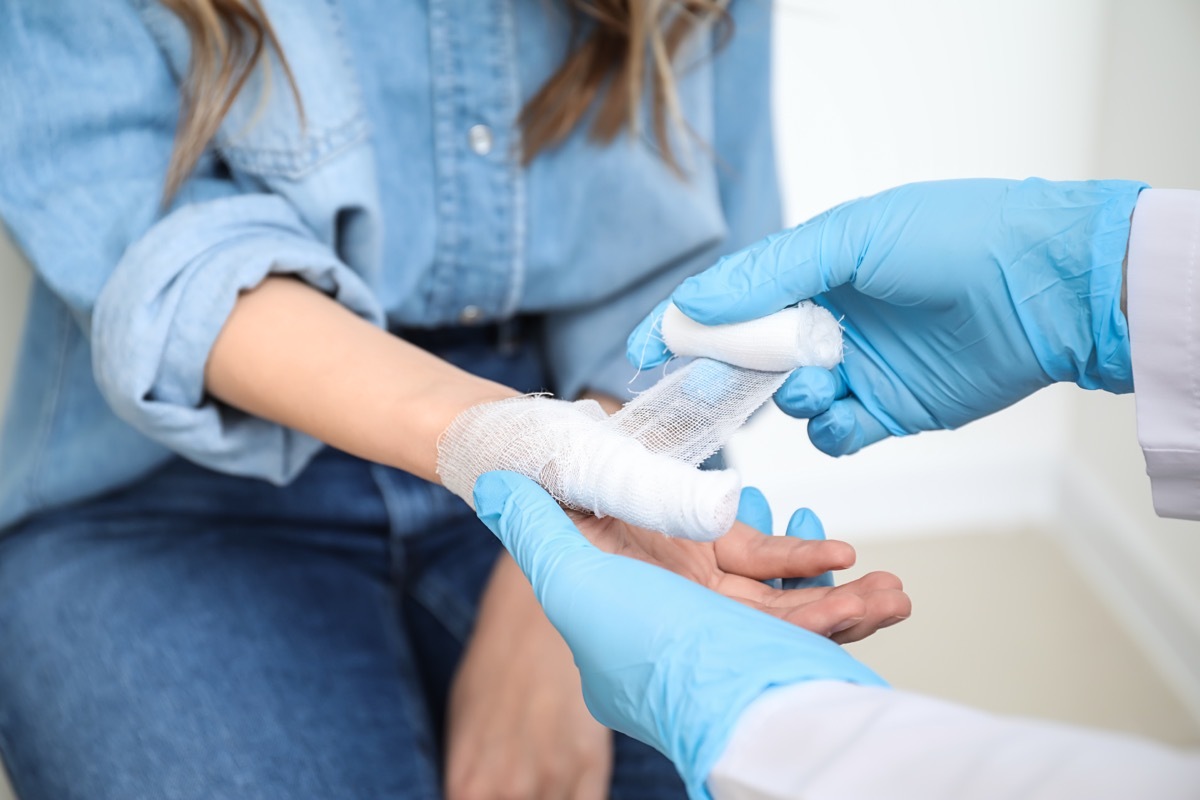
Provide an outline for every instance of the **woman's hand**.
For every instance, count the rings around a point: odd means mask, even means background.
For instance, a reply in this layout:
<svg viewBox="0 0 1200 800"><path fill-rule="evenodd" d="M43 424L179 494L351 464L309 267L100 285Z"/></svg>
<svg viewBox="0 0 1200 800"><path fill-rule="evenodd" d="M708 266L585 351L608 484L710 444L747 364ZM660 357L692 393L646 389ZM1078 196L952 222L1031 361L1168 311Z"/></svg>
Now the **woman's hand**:
<svg viewBox="0 0 1200 800"><path fill-rule="evenodd" d="M543 614L527 581L507 554L498 563L485 594L475 630L452 687L448 713L445 793L448 800L544 800L600 800L608 795L612 758L611 732L593 719L583 700L579 675L567 646Z"/></svg>
<svg viewBox="0 0 1200 800"><path fill-rule="evenodd" d="M828 571L846 569L855 563L854 547L842 541L826 541L818 518L804 509L793 515L785 537L771 537L771 510L758 489L743 489L736 525L724 536L709 544L671 537L617 520L570 512L571 520L598 549L632 557L667 569L730 598L841 643L857 641L911 616L911 603L897 575L876 571L841 586L809 586L792 589L777 589L763 581L779 578L815 579ZM597 401L609 415L621 408L619 400L600 392L586 392L583 398Z"/></svg>
<svg viewBox="0 0 1200 800"><path fill-rule="evenodd" d="M751 527L747 521L769 529L769 516L764 524L761 514L748 515L747 500L751 490L745 490L737 524L723 537L710 543L667 537L610 517L601 519L589 515L571 514L572 520L591 542L606 552L620 554L658 565L744 604L841 643L854 642L910 616L912 606L899 578L889 572L873 572L837 587L818 586L781 590L763 581L776 578L812 578L831 570L845 569L855 562L855 550L845 542L804 538L804 532L790 529L787 537L775 537ZM817 524L811 514L796 517Z"/></svg>

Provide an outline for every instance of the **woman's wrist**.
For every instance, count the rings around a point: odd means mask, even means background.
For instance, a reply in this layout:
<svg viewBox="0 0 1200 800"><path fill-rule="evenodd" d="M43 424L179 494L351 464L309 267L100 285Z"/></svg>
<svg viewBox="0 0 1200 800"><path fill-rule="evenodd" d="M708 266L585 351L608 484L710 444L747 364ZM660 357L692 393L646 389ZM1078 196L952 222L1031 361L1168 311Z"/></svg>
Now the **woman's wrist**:
<svg viewBox="0 0 1200 800"><path fill-rule="evenodd" d="M514 389L474 376L368 323L319 291L295 279L274 276L240 298L212 348L205 374L206 389L215 397L239 409L304 432L359 457L402 469L429 480L436 480L437 440L456 415L474 405L516 395Z"/></svg>
<svg viewBox="0 0 1200 800"><path fill-rule="evenodd" d="M416 388L406 386L396 398L393 417L407 421L403 428L395 427L387 437L395 455L380 460L384 463L403 469L430 481L439 482L437 471L437 445L444 432L461 413L475 406L519 396L519 392L511 388L459 370L448 363L441 362L453 372L440 375L430 384Z"/></svg>
<svg viewBox="0 0 1200 800"><path fill-rule="evenodd" d="M590 389L586 389L580 394L580 399L588 399L593 400L599 404L605 412L610 415L614 414L622 408L622 402L611 394Z"/></svg>

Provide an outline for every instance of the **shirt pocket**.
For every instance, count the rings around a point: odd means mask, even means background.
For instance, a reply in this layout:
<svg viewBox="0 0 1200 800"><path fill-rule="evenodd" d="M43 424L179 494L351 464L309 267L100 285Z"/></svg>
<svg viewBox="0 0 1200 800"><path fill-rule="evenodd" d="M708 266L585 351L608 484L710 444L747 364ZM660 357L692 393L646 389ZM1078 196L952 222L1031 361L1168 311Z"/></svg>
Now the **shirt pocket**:
<svg viewBox="0 0 1200 800"><path fill-rule="evenodd" d="M270 69L256 68L249 77L221 125L213 144L234 171L269 178L298 180L334 156L367 138L368 129L363 100L344 34L341 13L333 0L263 0L262 5L291 71L303 108L303 120L277 53L269 50L267 57ZM190 55L190 42L185 28L175 15L152 0L138 0L147 27L156 38L179 81L186 73Z"/></svg>

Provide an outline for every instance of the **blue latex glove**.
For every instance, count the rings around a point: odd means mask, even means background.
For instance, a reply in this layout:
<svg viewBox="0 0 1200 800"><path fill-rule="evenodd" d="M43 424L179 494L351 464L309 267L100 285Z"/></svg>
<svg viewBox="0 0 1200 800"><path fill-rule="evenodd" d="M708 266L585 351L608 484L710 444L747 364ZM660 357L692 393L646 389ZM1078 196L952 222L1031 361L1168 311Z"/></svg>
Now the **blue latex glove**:
<svg viewBox="0 0 1200 800"><path fill-rule="evenodd" d="M809 680L832 679L867 685L883 685L883 681L831 641L728 599L654 565L602 552L588 542L556 503L537 484L512 472L493 472L479 477L473 493L478 515L506 546L530 581L539 602L574 654L588 707L599 722L656 747L676 764L692 798L708 798L705 782L743 710L768 689Z"/></svg>
<svg viewBox="0 0 1200 800"><path fill-rule="evenodd" d="M763 533L769 534L773 533L773 517L768 501L761 491L754 487L744 487L741 493L737 515L738 520ZM826 539L824 528L818 517L810 509L802 508L794 512L785 531L785 536L818 542ZM788 578L781 581L781 589L793 589L820 586L834 587L834 580L832 572L826 572L821 575L809 578Z"/></svg>
<svg viewBox="0 0 1200 800"><path fill-rule="evenodd" d="M1122 271L1134 205L1144 184L1125 181L1071 182L980 180L912 184L838 206L810 221L722 259L713 268L684 282L671 297L681 310L703 324L745 321L813 297L840 318L845 330L845 361L833 372L813 368L797 369L776 395L778 405L793 416L810 417L809 436L818 448L834 456L850 453L887 436L959 426L1008 406L1056 380L1122 393L1133 390L1127 324L1120 307ZM647 319L629 339L629 359L649 368L668 356Z"/></svg>

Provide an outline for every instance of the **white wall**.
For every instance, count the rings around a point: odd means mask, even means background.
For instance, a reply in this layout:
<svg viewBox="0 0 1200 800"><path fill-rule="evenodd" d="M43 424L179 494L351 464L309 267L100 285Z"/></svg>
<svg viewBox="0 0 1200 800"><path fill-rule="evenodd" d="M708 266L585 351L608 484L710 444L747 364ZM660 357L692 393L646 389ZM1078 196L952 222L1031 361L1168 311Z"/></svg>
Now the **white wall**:
<svg viewBox="0 0 1200 800"><path fill-rule="evenodd" d="M1200 189L1200 3L1195 0L1019 0L964 3L944 0L782 0L777 31L777 127L789 221L798 222L836 203L908 181L955 177L1139 178L1158 185ZM984 532L1037 528L1050 531L1147 648L1200 719L1200 524L1155 518L1136 434L1133 398L1108 396L1061 385L959 431L885 442L848 459L829 459L809 446L801 425L770 409L752 423L730 450L733 462L770 496L780 516L800 505L815 507L832 533L856 540L874 537L901 538L929 532Z"/></svg>
<svg viewBox="0 0 1200 800"><path fill-rule="evenodd" d="M1103 584L1111 587L1110 606L1124 617L1200 719L1200 580L1200 523L1161 519L1152 514L1149 484L1136 442L1135 398L1079 394L1074 400L1070 456L1076 463L1065 488L1082 512L1077 525L1064 527L1073 550ZM1108 0L1109 28L1105 51L1105 83L1101 100L1097 175L1138 178L1160 187L1200 188L1200 105L1195 91L1200 82L1200 3L1190 0Z"/></svg>
<svg viewBox="0 0 1200 800"><path fill-rule="evenodd" d="M963 3L952 0L783 0L778 16L776 114L785 196L790 222L798 222L838 202L911 181L970 176L1084 178L1095 172L1106 22L1104 8L1091 0L1017 0L1013 2ZM1069 445L1072 392L1056 388L952 435L938 434L884 443L850 459L831 460L809 447L800 424L791 424L771 408L732 449L732 456L749 478L778 500L780 510L798 505L816 506L832 530L887 537L930 528L1001 528L1048 515L1056 501L1051 466Z"/></svg>

